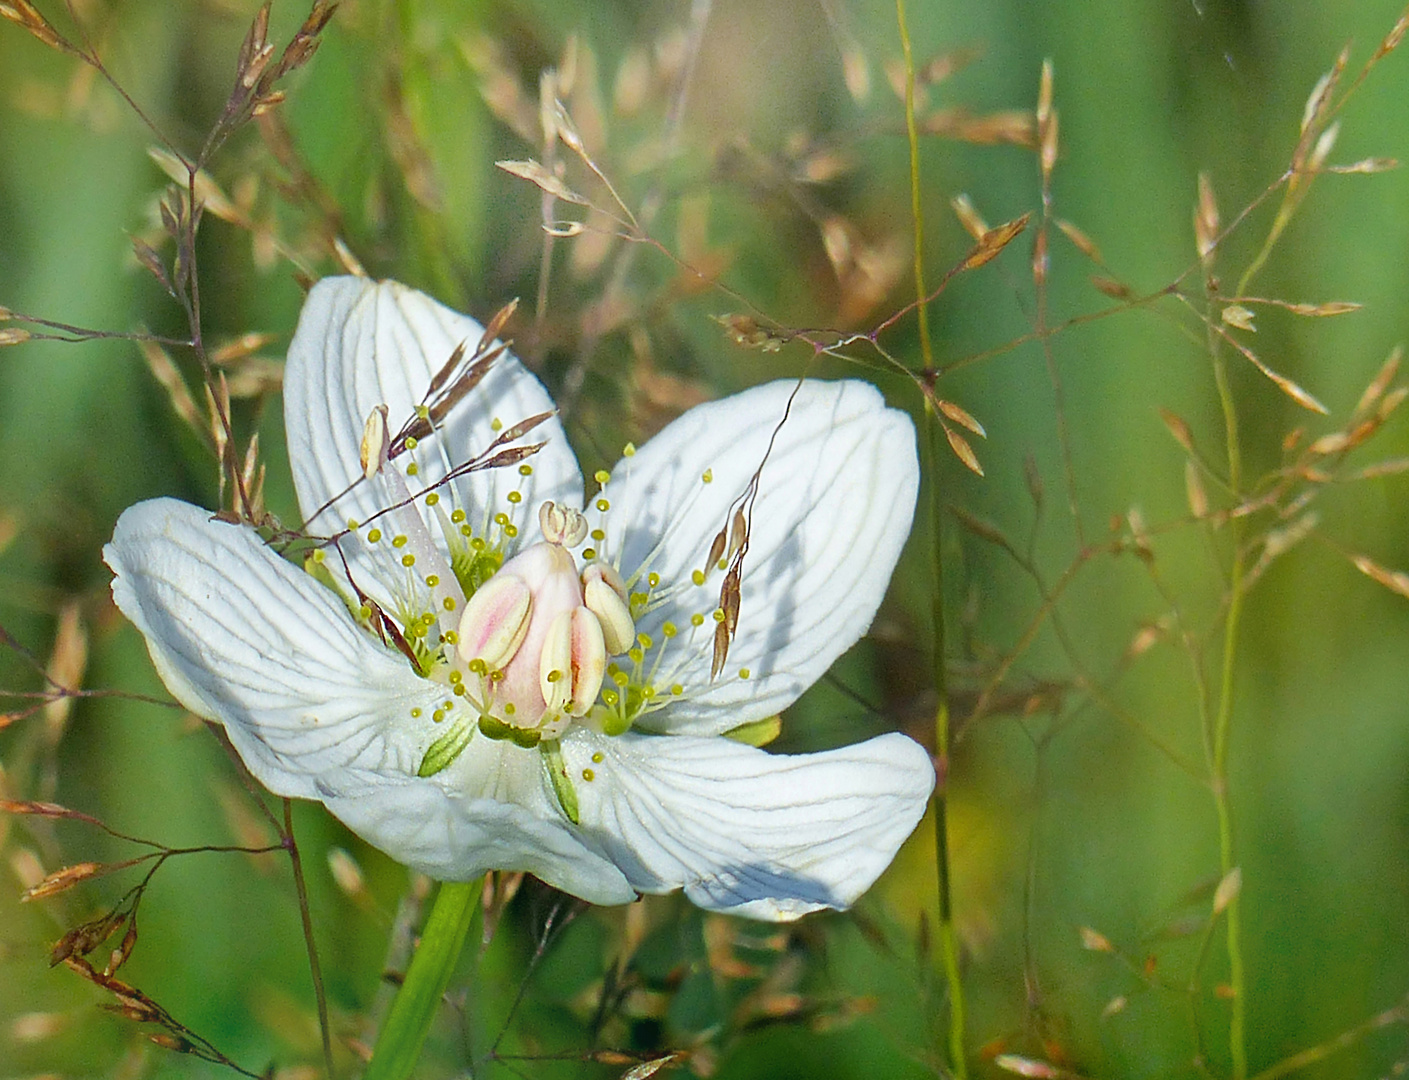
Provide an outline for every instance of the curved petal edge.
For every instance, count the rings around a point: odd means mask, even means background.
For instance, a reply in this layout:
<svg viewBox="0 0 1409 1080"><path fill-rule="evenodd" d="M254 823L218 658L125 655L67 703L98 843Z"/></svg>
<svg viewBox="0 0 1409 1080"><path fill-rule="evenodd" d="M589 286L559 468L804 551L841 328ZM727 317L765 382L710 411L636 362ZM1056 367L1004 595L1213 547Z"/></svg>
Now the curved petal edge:
<svg viewBox="0 0 1409 1080"><path fill-rule="evenodd" d="M721 738L632 736L577 737L565 742L565 755L576 778L588 770L593 780L577 783L582 827L641 892L659 893L681 888L700 907L766 920L787 921L821 908L846 909L872 885L922 817L936 778L928 752L904 735L888 734L852 746L812 754L774 755Z"/></svg>

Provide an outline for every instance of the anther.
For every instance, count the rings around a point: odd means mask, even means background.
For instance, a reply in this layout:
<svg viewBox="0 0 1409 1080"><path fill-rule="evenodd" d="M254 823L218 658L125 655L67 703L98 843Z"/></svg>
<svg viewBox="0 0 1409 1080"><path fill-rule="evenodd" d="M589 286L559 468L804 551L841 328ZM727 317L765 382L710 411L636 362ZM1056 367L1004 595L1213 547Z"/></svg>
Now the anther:
<svg viewBox="0 0 1409 1080"><path fill-rule="evenodd" d="M578 607L559 614L549 626L540 660L540 688L549 717L564 713L579 717L585 715L595 702L605 674L606 652L601 625L589 609Z"/></svg>
<svg viewBox="0 0 1409 1080"><path fill-rule="evenodd" d="M594 563L587 568L583 575L584 603L600 623L606 650L609 655L617 655L625 652L635 640L635 628L630 609L621 589L617 588L620 578L609 565Z"/></svg>
<svg viewBox="0 0 1409 1080"><path fill-rule="evenodd" d="M387 425L388 407L384 404L375 406L366 421L360 447L360 461L365 478L369 480L379 472L388 459L388 436Z"/></svg>
<svg viewBox="0 0 1409 1080"><path fill-rule="evenodd" d="M483 677L490 668L499 669L509 662L517 652L528 632L532 607L532 594L527 584L517 576L500 574L493 577L478 589L468 601L459 623L459 655L468 663L470 670Z"/></svg>

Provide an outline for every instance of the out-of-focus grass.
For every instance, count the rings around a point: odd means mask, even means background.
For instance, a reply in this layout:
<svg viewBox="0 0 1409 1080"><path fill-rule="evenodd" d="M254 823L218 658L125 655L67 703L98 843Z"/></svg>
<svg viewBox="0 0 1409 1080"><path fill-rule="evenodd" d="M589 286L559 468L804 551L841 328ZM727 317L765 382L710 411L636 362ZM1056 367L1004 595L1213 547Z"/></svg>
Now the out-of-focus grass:
<svg viewBox="0 0 1409 1080"><path fill-rule="evenodd" d="M358 259L483 317L521 295L520 349L554 387L582 377L569 429L587 458L606 461L688 399L802 371L807 350L738 351L709 317L742 308L720 292L688 290L659 256L637 250L625 293L639 307L582 362L583 319L607 272L573 273L571 241L559 241L542 337L531 322L541 247L537 191L491 168L494 159L538 156L484 106L469 57L491 40L529 92L575 32L595 58L610 133L603 161L632 203L661 194L655 235L679 252L702 217L726 284L787 326L838 325L841 294L817 229L819 209L846 217L882 256L887 239L909 245L908 163L900 110L881 67L899 54L892 7L879 0L836 5L870 63L870 102L851 100L823 4L714 2L679 132L680 159L658 173L634 173L630 151L662 132L670 94L654 84L635 116L611 116L613 78L628 56L688 22L688 4L378 4L348 0L282 109L295 142ZM1409 567L1403 477L1336 487L1321 500L1321 535L1276 561L1247 603L1235 691L1230 784L1242 893L1252 1071L1344 1032L1409 991L1409 603L1356 573L1335 547ZM954 883L975 1067L985 1045L1101 1076L1196 1076L1189 998L1142 978L1187 983L1199 936L1168 937L1186 916L1207 914L1219 860L1211 795L1074 684L1071 660L1046 628L1014 671L1013 689L1067 682L1056 708L988 716L962 732L952 769ZM930 107L1032 108L1041 59L1053 58L1062 135L1054 207L1099 242L1107 264L1139 293L1167 284L1195 259L1190 221L1198 171L1210 172L1226 222L1285 170L1308 92L1349 39L1354 71L1399 15L1398 3L1072 3L913 6L910 29L920 58L978 43L984 56L928 93ZM924 825L857 916L808 919L793 938L744 953L762 967L798 963L797 987L833 1021L785 1013L768 1023L705 945L712 923L675 900L582 915L550 947L504 1052L584 1049L593 988L629 938L624 919L643 918L632 1021L610 1033L639 1047L679 1046L729 1024L718 1076L925 1076L942 1060L942 982L917 940L934 910L932 832ZM92 647L84 685L162 695L136 635L110 608L99 550L120 510L146 495L175 494L214 506L216 474L131 345L32 343L0 351L0 529L0 625L45 659L62 603L78 598ZM0 24L0 306L86 326L180 332L175 310L124 254L164 180L145 154L150 139L110 92L9 24ZM285 862L210 855L175 860L152 886L128 978L250 1068L318 1060L312 996ZM1157 410L1179 413L1215 462L1223 439L1206 349L1160 315L1131 311L1054 335L1081 529L1088 544L1134 506L1153 524L1187 518L1183 457ZM1252 348L1343 417L1407 326L1409 179L1323 176L1252 291L1295 301L1360 300L1362 312L1320 321L1260 308ZM28 719L0 733L6 795L53 798L165 843L230 843L249 805L217 745L173 710L125 700L80 701L49 758ZM146 1046L76 977L45 968L51 940L119 894L113 879L22 908L15 901L25 867L131 854L68 822L49 829L0 818L0 1075L203 1075L208 1068ZM1031 343L947 375L939 389L986 424L982 480L944 460L937 496L1025 541L1035 524L1023 461L1032 454L1046 491L1033 551L1049 584L1078 556L1043 352ZM78 8L119 80L179 144L194 148L223 102L249 3L85 4ZM1078 659L1112 701L1194 762L1203 760L1188 658L1165 641L1110 678L1139 625L1170 613L1141 560L1132 554L1092 560L1058 607ZM825 683L789 712L783 746L829 745L893 726L925 732L926 540L918 534L872 637ZM351 1034L371 1005L405 874L310 807L297 814L337 1034ZM1002 553L955 525L943 536L959 720L996 659L1014 647L1041 602L1033 584ZM947 204L961 190L993 224L1038 206L1037 168L1031 151L924 140L926 245L933 277L970 246ZM211 340L253 330L288 336L301 296L287 261L256 268L247 234L208 219L200 251ZM1033 300L1025 237L993 265L959 279L931 309L941 365L1028 333ZM467 988L472 1051L483 1053L520 984L549 899L527 887ZM1332 161L1409 156L1405 56L1391 55L1350 103ZM1217 629L1225 537L1189 524L1155 541L1157 571L1192 626ZM1274 468L1288 428L1330 431L1230 353L1249 476ZM1219 926L1193 1010L1213 1075L1228 1075L1226 960ZM1051 321L1108 306L1077 251L1052 234ZM1405 1029L1389 1025L1303 1075L1378 1077L1409 1057ZM826 184L786 184L790 137L840 133L851 167ZM268 197L267 160L249 131L215 165L221 183L261 174L261 208L295 241L309 219ZM277 401L236 409L240 433L263 432L274 511L293 518ZM1229 290L1270 224L1275 196L1218 253ZM323 854L332 842L349 848L369 877L363 898L334 886ZM826 360L821 374L873 374L898 404L919 407L905 380ZM447 1025L426 1075L446 1075L467 1050ZM913 317L883 339L892 354L918 367ZM872 325L909 296L903 272L857 325ZM35 689L33 673L4 653L0 687ZM1135 963L1082 947L1079 927L1094 927ZM1398 421L1375 441L1377 456L1405 454L1409 441ZM579 1062L523 1065L531 1075L581 1075ZM284 3L274 17L279 41L304 13Z"/></svg>

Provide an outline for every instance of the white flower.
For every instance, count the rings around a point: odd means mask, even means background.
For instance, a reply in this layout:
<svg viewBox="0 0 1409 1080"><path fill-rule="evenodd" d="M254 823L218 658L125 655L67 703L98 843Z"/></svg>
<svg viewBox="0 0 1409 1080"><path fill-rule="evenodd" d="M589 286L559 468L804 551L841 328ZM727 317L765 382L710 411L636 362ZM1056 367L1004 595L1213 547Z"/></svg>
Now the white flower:
<svg viewBox="0 0 1409 1080"><path fill-rule="evenodd" d="M295 484L310 536L343 536L298 569L250 529L173 499L150 500L125 511L106 550L116 603L145 636L155 667L174 696L196 714L222 724L250 771L276 795L317 799L354 831L401 862L442 880L469 880L492 868L523 870L592 902L611 904L682 887L699 906L773 920L851 904L879 875L922 815L935 777L926 751L898 733L823 753L777 756L725 736L790 705L870 625L909 529L919 482L912 423L864 382L777 382L692 410L597 480L584 507L583 479L555 415L516 438L516 425L554 410L542 385L506 352L474 368L481 327L405 286L344 278L321 281L310 294L289 352L285 381L286 428ZM735 631L723 670L712 678L721 589L739 537L707 567L713 540L741 507L750 520ZM447 410L435 404L480 376L482 380ZM462 344L459 366L427 389ZM419 414L421 439L396 437ZM760 464L754 500L741 503Z"/></svg>

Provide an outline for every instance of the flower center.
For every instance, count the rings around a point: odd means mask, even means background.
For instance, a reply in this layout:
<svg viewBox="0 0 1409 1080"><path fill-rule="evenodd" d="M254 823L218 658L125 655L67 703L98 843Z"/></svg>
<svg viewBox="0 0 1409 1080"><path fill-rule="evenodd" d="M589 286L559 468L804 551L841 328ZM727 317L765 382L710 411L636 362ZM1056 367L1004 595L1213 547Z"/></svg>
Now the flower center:
<svg viewBox="0 0 1409 1080"><path fill-rule="evenodd" d="M549 503L540 507L540 524L544 537L509 560L470 597L459 622L456 650L471 676L466 695L480 708L480 729L492 737L508 737L525 744L559 737L575 718L586 716L597 700L606 672L608 655L625 651L635 640L627 598L607 570L595 565L580 577L568 547L585 539L586 523L578 512Z"/></svg>
<svg viewBox="0 0 1409 1080"><path fill-rule="evenodd" d="M688 673L727 615L706 597L708 579L727 568L723 550L711 550L703 565L682 580L666 582L651 567L677 529L686 527L694 499L679 507L655 546L623 580L618 538L609 535L608 473L595 473L600 490L589 506L596 528L581 511L547 502L538 507L542 539L505 559L517 544L524 499L519 489L506 492L507 511L485 509L481 521L471 523L448 483L414 491L425 450L446 454L439 441L428 449L407 438L405 468L387 458L386 418L379 408L368 418L362 449L362 472L386 486L390 506L369 523L347 523L357 540L389 557L390 618L359 590L349 598L314 553L308 569L340 593L361 624L408 655L419 674L447 690L428 718L442 729L423 755L417 774L426 778L451 766L477 735L541 750L545 770L569 819L576 820L575 778L566 775L558 740L577 721L607 735L620 735L670 702L690 697ZM663 622L654 634L638 633L638 622L666 604L676 605L696 591L704 601L685 625ZM714 478L707 468L698 481L703 494ZM582 572L571 550L582 544ZM534 470L526 461L517 470L526 479ZM409 710L412 721L423 720L419 705ZM622 456L632 459L636 449L628 444ZM455 471L448 459L440 463L447 474ZM750 669L741 666L737 677L749 679ZM430 534L439 527L443 548Z"/></svg>

